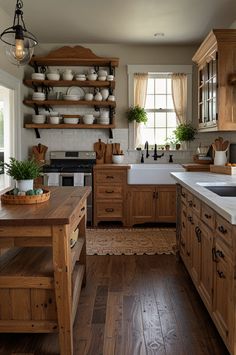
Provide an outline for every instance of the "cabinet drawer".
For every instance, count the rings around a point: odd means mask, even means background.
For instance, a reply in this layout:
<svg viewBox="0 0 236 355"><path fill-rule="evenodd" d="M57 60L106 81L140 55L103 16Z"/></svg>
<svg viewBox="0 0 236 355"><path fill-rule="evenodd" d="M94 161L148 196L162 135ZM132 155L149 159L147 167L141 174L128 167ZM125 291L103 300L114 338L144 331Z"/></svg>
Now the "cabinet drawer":
<svg viewBox="0 0 236 355"><path fill-rule="evenodd" d="M215 216L214 212L211 208L204 204L202 204L201 219L206 223L209 228L213 229L215 224Z"/></svg>
<svg viewBox="0 0 236 355"><path fill-rule="evenodd" d="M193 210L195 213L196 214L200 217L201 207L201 203L199 199L194 196L193 197L193 204L192 206Z"/></svg>
<svg viewBox="0 0 236 355"><path fill-rule="evenodd" d="M216 215L216 230L218 235L230 246L232 246L232 227L230 223L228 222L222 217L218 215Z"/></svg>
<svg viewBox="0 0 236 355"><path fill-rule="evenodd" d="M109 218L107 219L114 218L122 218L123 216L123 203L121 202L110 202L106 201L108 202L100 202L96 203L97 217L98 218Z"/></svg>
<svg viewBox="0 0 236 355"><path fill-rule="evenodd" d="M100 171L96 173L96 175L95 179L96 183L107 183L111 184L116 183L123 183L124 181L125 175L124 171L117 171L113 172L110 170L106 170L104 171Z"/></svg>
<svg viewBox="0 0 236 355"><path fill-rule="evenodd" d="M112 184L108 186L107 185L103 186L97 186L96 189L96 193L95 198L100 199L122 199L123 197L123 187L121 186L112 186Z"/></svg>

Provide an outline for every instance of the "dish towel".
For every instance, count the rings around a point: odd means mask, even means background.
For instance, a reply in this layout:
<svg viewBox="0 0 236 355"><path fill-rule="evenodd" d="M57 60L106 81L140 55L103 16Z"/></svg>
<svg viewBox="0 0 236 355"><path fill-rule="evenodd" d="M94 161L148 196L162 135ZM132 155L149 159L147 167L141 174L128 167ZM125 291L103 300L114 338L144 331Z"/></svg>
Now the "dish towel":
<svg viewBox="0 0 236 355"><path fill-rule="evenodd" d="M74 173L74 186L84 186L84 173Z"/></svg>
<svg viewBox="0 0 236 355"><path fill-rule="evenodd" d="M50 186L59 186L59 173L47 173L48 181L47 185Z"/></svg>

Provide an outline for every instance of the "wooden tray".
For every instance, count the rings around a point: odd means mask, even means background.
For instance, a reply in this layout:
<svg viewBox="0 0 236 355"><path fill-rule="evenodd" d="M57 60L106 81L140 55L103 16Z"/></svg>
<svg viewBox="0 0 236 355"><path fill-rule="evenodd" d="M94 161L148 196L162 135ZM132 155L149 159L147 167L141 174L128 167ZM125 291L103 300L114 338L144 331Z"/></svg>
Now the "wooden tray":
<svg viewBox="0 0 236 355"><path fill-rule="evenodd" d="M236 175L236 167L229 166L211 165L210 166L210 172L222 174L232 175Z"/></svg>
<svg viewBox="0 0 236 355"><path fill-rule="evenodd" d="M46 202L50 197L50 191L46 190L42 190L44 191L42 195L29 195L21 196L9 195L8 193L1 195L1 202L7 204L17 205L20 204L24 205L29 204L36 204Z"/></svg>

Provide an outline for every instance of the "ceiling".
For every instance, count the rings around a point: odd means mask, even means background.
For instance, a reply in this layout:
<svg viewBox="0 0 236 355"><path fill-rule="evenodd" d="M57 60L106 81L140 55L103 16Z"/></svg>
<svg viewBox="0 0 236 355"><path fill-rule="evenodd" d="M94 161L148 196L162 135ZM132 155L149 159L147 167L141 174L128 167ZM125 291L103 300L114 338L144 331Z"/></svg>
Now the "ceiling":
<svg viewBox="0 0 236 355"><path fill-rule="evenodd" d="M228 28L236 19L236 0L98 0L23 0L24 19L28 30L35 34L40 43L113 43L136 44L192 44L199 43L212 28ZM0 0L0 6L11 18L10 27L12 23L16 0ZM0 33L5 29L0 27ZM154 36L155 32L161 35Z"/></svg>

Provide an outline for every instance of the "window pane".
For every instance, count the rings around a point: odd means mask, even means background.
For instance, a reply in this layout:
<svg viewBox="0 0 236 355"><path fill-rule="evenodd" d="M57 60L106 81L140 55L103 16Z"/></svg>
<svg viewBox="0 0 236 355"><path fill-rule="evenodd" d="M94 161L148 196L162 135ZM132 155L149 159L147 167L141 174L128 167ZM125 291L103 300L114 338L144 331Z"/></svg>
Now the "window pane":
<svg viewBox="0 0 236 355"><path fill-rule="evenodd" d="M146 98L145 108L148 109L154 108L154 95L147 95Z"/></svg>
<svg viewBox="0 0 236 355"><path fill-rule="evenodd" d="M170 127L176 127L176 116L175 112L168 112L167 115L167 126Z"/></svg>
<svg viewBox="0 0 236 355"><path fill-rule="evenodd" d="M167 95L167 108L169 109L173 109L174 108L173 103L172 95Z"/></svg>
<svg viewBox="0 0 236 355"><path fill-rule="evenodd" d="M155 108L158 109L165 109L166 107L166 95L156 95L155 98Z"/></svg>
<svg viewBox="0 0 236 355"><path fill-rule="evenodd" d="M142 131L142 144L145 144L146 141L150 142L149 143L149 144L153 144L155 143L154 136L154 129L143 128Z"/></svg>
<svg viewBox="0 0 236 355"><path fill-rule="evenodd" d="M167 81L167 94L171 94L172 93L171 86L171 78L168 78Z"/></svg>
<svg viewBox="0 0 236 355"><path fill-rule="evenodd" d="M154 114L153 112L149 112L147 113L148 119L148 120L146 124L147 127L154 127Z"/></svg>
<svg viewBox="0 0 236 355"><path fill-rule="evenodd" d="M163 112L157 112L159 113L155 113L155 121L156 127L166 127L166 114L165 112L161 113Z"/></svg>
<svg viewBox="0 0 236 355"><path fill-rule="evenodd" d="M168 128L167 131L167 138L175 137L174 132L175 128Z"/></svg>
<svg viewBox="0 0 236 355"><path fill-rule="evenodd" d="M155 94L165 94L166 92L166 79L157 78L159 79L155 79Z"/></svg>
<svg viewBox="0 0 236 355"><path fill-rule="evenodd" d="M154 94L154 79L150 79L152 78L148 79L147 92L147 94Z"/></svg>
<svg viewBox="0 0 236 355"><path fill-rule="evenodd" d="M155 129L155 136L156 140L155 138L156 142L155 143L159 145L165 145L166 141L166 130L165 128L161 129L163 128L157 128L159 129Z"/></svg>

